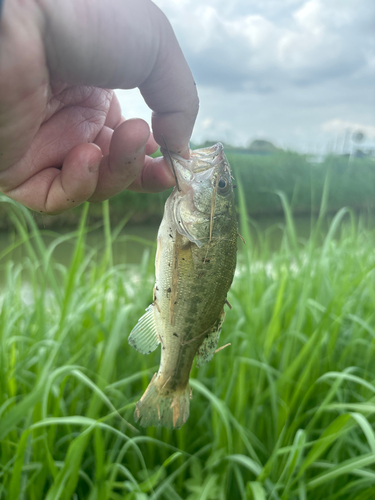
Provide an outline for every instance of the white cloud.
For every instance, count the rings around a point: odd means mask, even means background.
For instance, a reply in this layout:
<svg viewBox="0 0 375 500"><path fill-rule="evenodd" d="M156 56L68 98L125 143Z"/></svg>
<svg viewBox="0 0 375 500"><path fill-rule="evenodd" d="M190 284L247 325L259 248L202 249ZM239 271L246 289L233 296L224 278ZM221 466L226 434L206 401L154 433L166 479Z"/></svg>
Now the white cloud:
<svg viewBox="0 0 375 500"><path fill-rule="evenodd" d="M369 17L371 10L367 0L325 0L317 0L281 2L283 6L283 15L281 19L271 15L272 9L277 12L277 1L225 2L218 0L206 1L203 5L196 0L186 0L182 5L168 0L162 0L157 2L170 16L174 28L195 75L198 84L220 86L228 90L241 87L255 91L276 90L282 84L307 85L318 80L336 78L351 75L368 64L372 54L369 38Z"/></svg>
<svg viewBox="0 0 375 500"><path fill-rule="evenodd" d="M193 137L195 143L206 139L221 140L243 145L255 137L269 138L278 144L302 150L324 149L335 134L341 134L347 127L361 124L362 130L371 130L375 125L374 101L375 47L373 28L374 4L368 0L234 0L207 0L203 3L198 0L154 0L169 17L197 82L201 101L201 107ZM126 117L139 116L149 121L150 112L137 91L123 92L120 98ZM374 133L366 132L367 137L374 137Z"/></svg>

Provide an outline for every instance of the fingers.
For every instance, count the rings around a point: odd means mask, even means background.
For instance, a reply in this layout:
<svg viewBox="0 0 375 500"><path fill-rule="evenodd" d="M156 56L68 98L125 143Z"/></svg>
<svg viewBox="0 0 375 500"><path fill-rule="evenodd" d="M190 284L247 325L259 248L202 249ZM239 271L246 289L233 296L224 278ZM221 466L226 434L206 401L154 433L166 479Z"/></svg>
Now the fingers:
<svg viewBox="0 0 375 500"><path fill-rule="evenodd" d="M174 180L163 158L153 159L146 155L154 153L158 146L149 130L147 123L139 119L124 120L121 116L120 123L114 131L105 125L94 140L98 144L85 143L74 146L65 156L62 162L62 167L58 168L58 157L54 158L51 154L45 155L45 164L34 164L38 157L29 158L31 165L26 169L32 174L18 184L3 190L6 195L35 211L51 215L60 213L78 205L86 200L96 202L105 200L130 186L132 190L147 192L156 192L164 190L174 184ZM28 166L23 163L22 172ZM102 152L108 152L104 157ZM54 153L60 156L61 152ZM4 171L2 179L4 182Z"/></svg>
<svg viewBox="0 0 375 500"><path fill-rule="evenodd" d="M175 180L170 168L167 164L165 159L161 157L154 159L146 156L143 168L141 172L131 185L126 189L139 192L156 193L161 192L175 185Z"/></svg>
<svg viewBox="0 0 375 500"><path fill-rule="evenodd" d="M99 172L99 166L102 158L102 154L100 148L93 144L80 144L72 149L65 157L61 170L57 168L51 167L40 171L18 187L6 193L10 197L26 206L34 211L51 215L57 214L79 205L90 197L96 188Z"/></svg>
<svg viewBox="0 0 375 500"><path fill-rule="evenodd" d="M122 191L134 182L140 175L145 164L149 165L149 159L145 160L146 154L150 154L156 151L157 145L152 136L146 122L140 119L130 119L121 123L113 132L109 148L109 152L101 161L97 186L94 193L89 201L96 202L102 201Z"/></svg>
<svg viewBox="0 0 375 500"><path fill-rule="evenodd" d="M46 29L44 35L47 59L52 78L76 84L84 84L100 87L125 89L139 87L146 102L153 111L153 130L155 139L159 145L164 146L164 138L169 149L187 158L190 154L188 145L198 110L198 97L193 77L168 20L153 2L145 0L113 0L108 4L99 0L71 3L64 0L46 0L42 3Z"/></svg>

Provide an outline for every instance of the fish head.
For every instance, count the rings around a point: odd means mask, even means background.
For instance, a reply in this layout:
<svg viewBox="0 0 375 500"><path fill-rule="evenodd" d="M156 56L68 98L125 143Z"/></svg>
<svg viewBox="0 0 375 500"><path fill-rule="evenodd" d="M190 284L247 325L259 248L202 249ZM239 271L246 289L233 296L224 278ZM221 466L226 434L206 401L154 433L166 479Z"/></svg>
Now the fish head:
<svg viewBox="0 0 375 500"><path fill-rule="evenodd" d="M234 207L234 200L231 170L221 143L217 143L213 146L192 151L189 161L173 153L169 154L173 164L174 173L176 180L176 186L166 205L166 209L174 223L176 230L200 247L211 239L214 226L216 234L223 229L222 225L225 220L233 219Z"/></svg>

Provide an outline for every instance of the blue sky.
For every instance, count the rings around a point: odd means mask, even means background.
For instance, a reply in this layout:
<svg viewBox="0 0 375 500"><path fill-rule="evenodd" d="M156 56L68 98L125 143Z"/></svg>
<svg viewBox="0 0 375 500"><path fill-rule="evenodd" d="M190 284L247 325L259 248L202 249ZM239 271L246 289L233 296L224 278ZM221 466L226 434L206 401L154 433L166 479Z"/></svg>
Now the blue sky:
<svg viewBox="0 0 375 500"><path fill-rule="evenodd" d="M195 143L207 140L220 140L242 146L257 138L269 139L279 146L312 153L341 152L344 148L344 138L357 130L363 131L367 138L365 145L375 148L375 2L371 0L210 0L203 2L196 0L154 0L170 20L196 80L200 98L200 111L192 139ZM143 102L137 90L117 92L126 118L138 116L150 122L150 111Z"/></svg>

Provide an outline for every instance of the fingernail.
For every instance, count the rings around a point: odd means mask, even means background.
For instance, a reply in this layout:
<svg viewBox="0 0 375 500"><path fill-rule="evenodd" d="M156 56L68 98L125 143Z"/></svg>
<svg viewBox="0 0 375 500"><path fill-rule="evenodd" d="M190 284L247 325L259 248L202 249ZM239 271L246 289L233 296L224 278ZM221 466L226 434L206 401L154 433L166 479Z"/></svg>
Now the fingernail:
<svg viewBox="0 0 375 500"><path fill-rule="evenodd" d="M145 153L146 144L143 145L135 151L135 155L138 156L139 156Z"/></svg>
<svg viewBox="0 0 375 500"><path fill-rule="evenodd" d="M100 166L101 160L103 157L102 155L102 157L99 161L92 164L88 166L88 168L89 172L94 173L98 171Z"/></svg>

